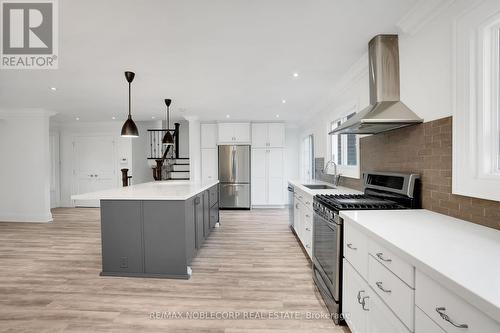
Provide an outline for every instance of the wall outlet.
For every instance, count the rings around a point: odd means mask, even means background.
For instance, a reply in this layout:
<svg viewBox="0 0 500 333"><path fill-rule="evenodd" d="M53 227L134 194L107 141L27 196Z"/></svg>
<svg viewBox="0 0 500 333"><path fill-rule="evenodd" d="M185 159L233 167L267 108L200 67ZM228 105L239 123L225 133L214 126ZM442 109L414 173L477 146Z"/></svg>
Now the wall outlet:
<svg viewBox="0 0 500 333"><path fill-rule="evenodd" d="M120 268L128 268L128 257L121 257L120 260Z"/></svg>

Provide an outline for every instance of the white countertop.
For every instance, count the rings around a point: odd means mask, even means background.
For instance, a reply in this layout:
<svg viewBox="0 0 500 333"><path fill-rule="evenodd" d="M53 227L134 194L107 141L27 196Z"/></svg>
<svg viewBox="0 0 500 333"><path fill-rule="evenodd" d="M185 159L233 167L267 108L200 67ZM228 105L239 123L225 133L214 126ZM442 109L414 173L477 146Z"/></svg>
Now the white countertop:
<svg viewBox="0 0 500 333"><path fill-rule="evenodd" d="M334 186L331 184L323 181L317 180L309 180L291 179L293 180L288 180L289 184L290 184L309 194L313 196L320 194L362 194L362 192L346 187L338 186L333 189L310 189L304 186L304 184L309 185L323 185Z"/></svg>
<svg viewBox="0 0 500 333"><path fill-rule="evenodd" d="M190 181L160 181L144 183L130 186L82 194L74 195L70 196L72 200L98 200L102 199L119 200L185 200L217 184L219 181L215 181L203 183Z"/></svg>
<svg viewBox="0 0 500 333"><path fill-rule="evenodd" d="M472 304L482 311L498 321L500 320L500 231L429 211L425 210L387 210L375 211L349 211L341 212L340 216L344 218L344 223L354 223L372 237L385 245L417 268Z"/></svg>

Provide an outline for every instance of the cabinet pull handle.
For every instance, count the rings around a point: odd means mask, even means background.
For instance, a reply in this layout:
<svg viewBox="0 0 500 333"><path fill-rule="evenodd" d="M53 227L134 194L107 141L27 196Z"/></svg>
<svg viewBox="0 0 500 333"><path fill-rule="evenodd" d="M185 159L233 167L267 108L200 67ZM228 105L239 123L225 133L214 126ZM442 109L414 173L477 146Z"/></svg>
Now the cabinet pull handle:
<svg viewBox="0 0 500 333"><path fill-rule="evenodd" d="M306 244L306 248L310 248L310 245L308 244Z"/></svg>
<svg viewBox="0 0 500 333"><path fill-rule="evenodd" d="M378 282L376 282L376 286L381 290L386 293L391 293L391 290L386 289L382 286L382 282L380 281Z"/></svg>
<svg viewBox="0 0 500 333"><path fill-rule="evenodd" d="M361 300L362 298L361 293L363 293L366 291L364 290L360 290L359 292L358 290L357 300L359 304L361 304Z"/></svg>
<svg viewBox="0 0 500 333"><path fill-rule="evenodd" d="M308 218L311 216L308 214L304 215Z"/></svg>
<svg viewBox="0 0 500 333"><path fill-rule="evenodd" d="M311 231L311 229L306 227L305 230L307 231Z"/></svg>
<svg viewBox="0 0 500 333"><path fill-rule="evenodd" d="M443 320L447 321L449 323L455 327L460 328L468 328L468 325L466 324L458 324L456 323L445 313L446 309L445 307L438 307L434 310L436 310Z"/></svg>
<svg viewBox="0 0 500 333"><path fill-rule="evenodd" d="M369 299L369 296L364 296L361 301L360 304L362 305L362 309L365 311L369 311L369 309L365 307L366 305L366 299Z"/></svg>
<svg viewBox="0 0 500 333"><path fill-rule="evenodd" d="M295 205L296 209L299 209L299 204L298 203Z"/></svg>
<svg viewBox="0 0 500 333"><path fill-rule="evenodd" d="M355 247L353 247L352 243L348 243L347 246L349 248L353 250L357 250L357 248Z"/></svg>
<svg viewBox="0 0 500 333"><path fill-rule="evenodd" d="M308 201L306 201L306 204L309 205L311 203Z"/></svg>
<svg viewBox="0 0 500 333"><path fill-rule="evenodd" d="M376 256L381 260L387 262L392 262L392 259L386 258L383 257L383 253L379 252L380 253L376 253Z"/></svg>

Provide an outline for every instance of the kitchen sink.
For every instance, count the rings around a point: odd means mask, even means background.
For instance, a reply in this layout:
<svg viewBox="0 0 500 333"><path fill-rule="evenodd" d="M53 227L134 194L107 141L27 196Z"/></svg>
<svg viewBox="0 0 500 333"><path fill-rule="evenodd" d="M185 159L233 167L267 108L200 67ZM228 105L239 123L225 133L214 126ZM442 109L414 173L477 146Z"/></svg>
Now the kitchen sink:
<svg viewBox="0 0 500 333"><path fill-rule="evenodd" d="M322 189L335 189L335 187L327 185L319 184L303 184L303 186L307 187L307 188L315 190Z"/></svg>

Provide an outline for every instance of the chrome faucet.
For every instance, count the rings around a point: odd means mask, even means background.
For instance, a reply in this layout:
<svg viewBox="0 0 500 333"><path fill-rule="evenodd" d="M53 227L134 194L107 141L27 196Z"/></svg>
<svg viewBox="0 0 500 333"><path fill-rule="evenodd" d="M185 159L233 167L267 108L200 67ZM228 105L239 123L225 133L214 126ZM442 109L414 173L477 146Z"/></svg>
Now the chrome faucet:
<svg viewBox="0 0 500 333"><path fill-rule="evenodd" d="M332 159L328 161L325 166L322 170L322 172L324 175L328 174L328 172L330 165L333 165L334 167L333 181L333 185L337 186L339 184L340 178L340 173L337 173L337 165L333 159Z"/></svg>

